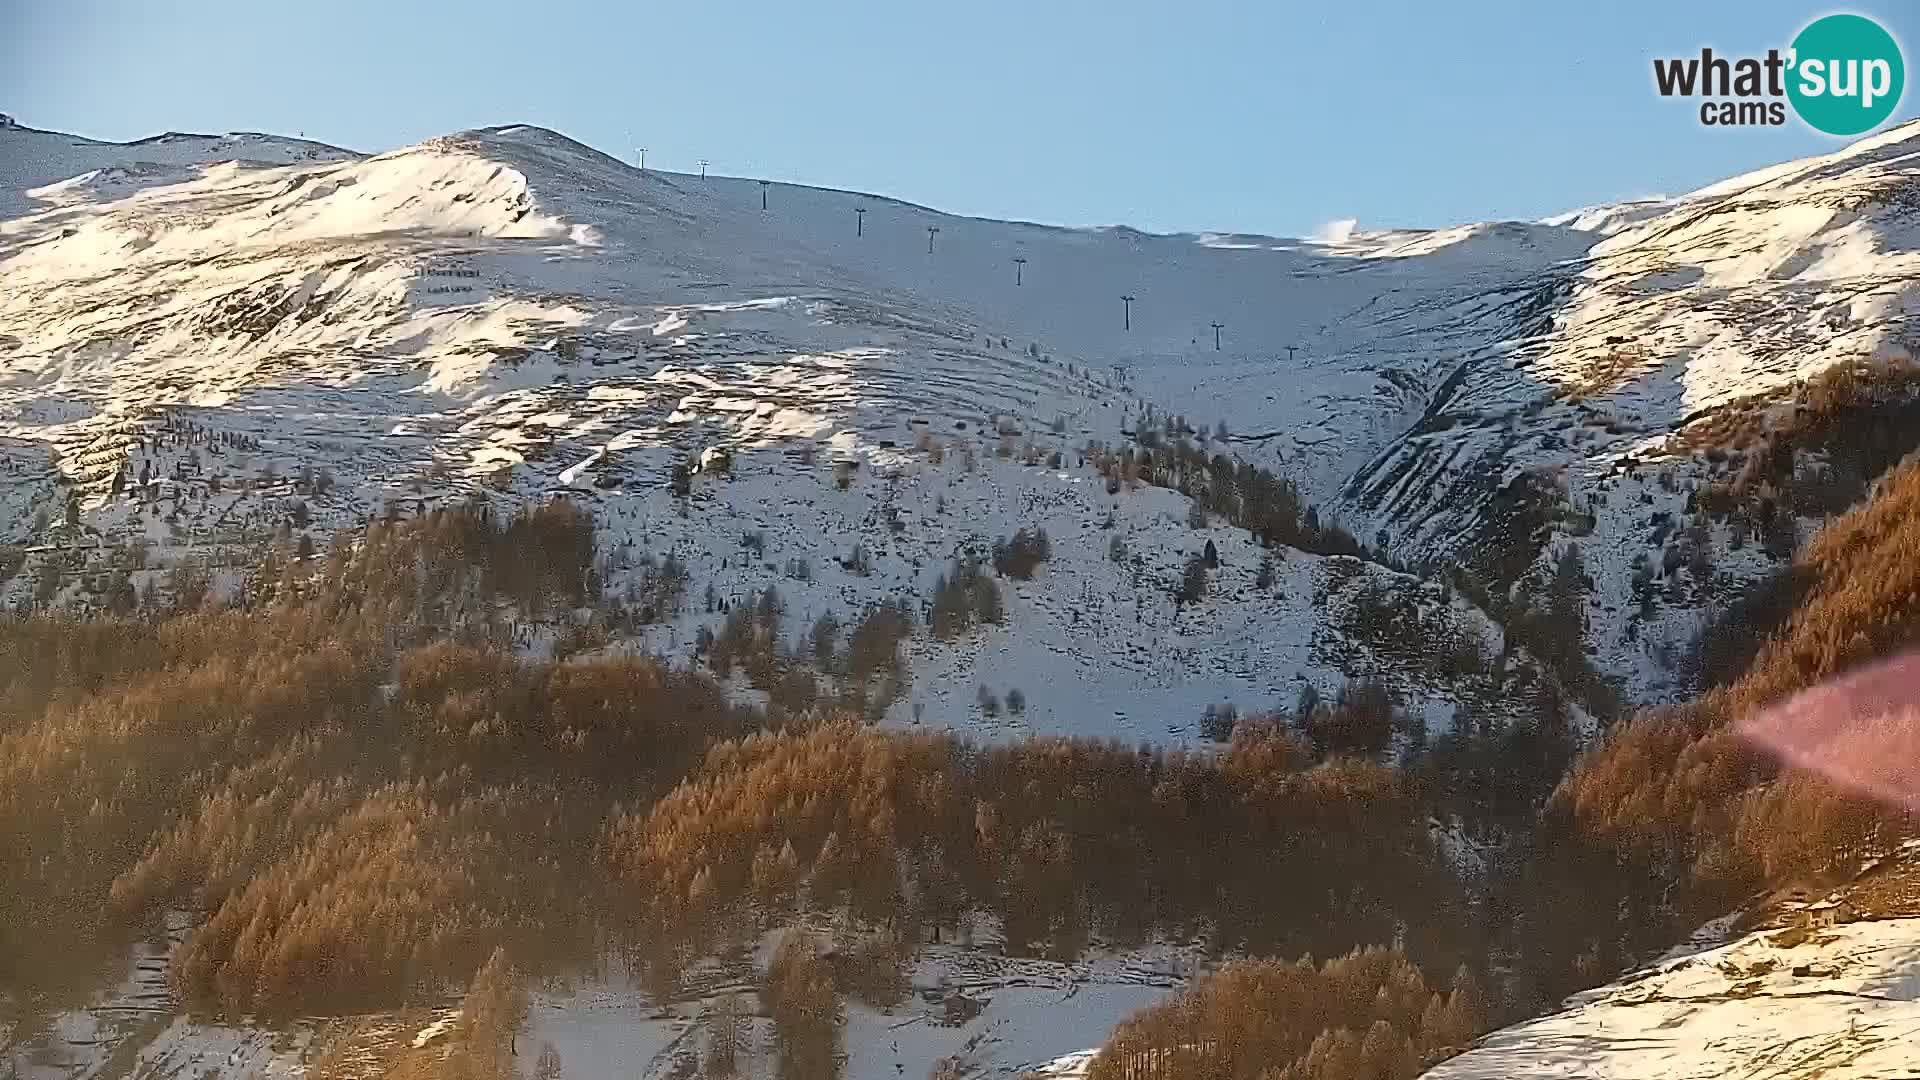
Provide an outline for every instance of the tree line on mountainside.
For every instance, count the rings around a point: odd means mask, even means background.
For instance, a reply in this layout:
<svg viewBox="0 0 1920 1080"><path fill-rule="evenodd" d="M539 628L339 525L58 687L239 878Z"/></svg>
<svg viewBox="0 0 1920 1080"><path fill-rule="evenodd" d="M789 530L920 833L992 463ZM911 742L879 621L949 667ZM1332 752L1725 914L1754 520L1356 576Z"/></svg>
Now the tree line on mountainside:
<svg viewBox="0 0 1920 1080"><path fill-rule="evenodd" d="M1920 462L1906 461L1878 478L1865 503L1830 521L1756 597L1723 613L1706 637L1710 688L1687 704L1649 709L1617 725L1576 758L1528 828L1494 851L1489 893L1477 911L1493 949L1488 961L1509 971L1492 1004L1494 1013L1530 1013L1574 991L1606 980L1705 921L1734 909L1760 891L1805 881L1833 880L1914 833L1906 808L1842 788L1823 775L1792 767L1734 732L1734 723L1850 669L1909 648L1920 635L1920 565L1908 556L1920 542ZM1409 1060L1390 1051L1401 1032L1417 1048L1426 1028L1363 1012L1324 1030L1316 1053L1300 1054L1298 1041L1196 1063L1197 1074L1356 1077L1405 1076ZM1193 1034L1210 1022L1231 1031L1216 983L1207 981L1119 1028L1107 1048L1121 1068L1238 1044ZM1253 1001L1266 1007L1285 996L1261 993ZM1139 1033L1158 1024L1158 1038Z"/></svg>
<svg viewBox="0 0 1920 1080"><path fill-rule="evenodd" d="M1210 1075L1394 1076L1467 1038L1459 1033L1608 977L1642 952L1763 887L1832 870L1905 836L1905 815L1783 766L1730 733L1731 722L1826 677L1909 644L1920 627L1920 464L1884 476L1870 501L1816 534L1794 563L1796 603L1749 628L1760 643L1746 672L1691 702L1627 720L1575 761L1560 783L1493 784L1517 760L1550 779L1572 750L1563 715L1499 724L1478 720L1419 744L1374 687L1241 720L1218 753L1194 754L1053 739L994 746L865 728L837 697L774 712L737 708L711 678L619 656L535 661L506 649L493 604L568 609L591 594L592 519L562 503L502 521L482 515L378 521L309 564L269 560L241 586L234 608L84 620L37 614L0 628L0 975L13 1010L96 972L168 909L201 914L173 970L179 992L198 1010L282 1016L428 998L480 971L499 948L534 971L587 961L612 939L664 990L695 951L745 937L796 909L840 911L893 958L991 917L1015 950L1072 957L1093 944L1193 933L1251 955L1335 955L1398 939L1405 952L1361 962L1380 1001L1303 1020L1266 1040L1243 1037L1249 1021L1334 975L1308 962L1246 961L1118 1032L1111 1067L1153 1071L1187 1054ZM820 1026L838 1024L819 987L853 990L849 974L812 972L797 944L783 972L796 1080L822 1062ZM1476 890L1432 841L1434 822L1476 822L1492 844L1490 879ZM829 671L883 666L910 615L896 612L859 661L826 647ZM1475 968L1446 995L1410 991L1417 972L1453 971L1464 958Z"/></svg>
<svg viewBox="0 0 1920 1080"><path fill-rule="evenodd" d="M534 972L589 961L614 933L647 967L662 967L625 933L663 924L710 942L772 910L837 907L877 930L894 970L921 943L993 918L1023 951L1076 956L1099 935L1116 942L1205 929L1218 941L1254 950L1341 952L1415 926L1413 951L1449 968L1473 946L1455 935L1461 883L1424 837L1429 809L1376 745L1321 744L1277 721L1248 721L1218 756L1044 739L985 749L955 738L877 732L836 697L793 709L740 709L713 679L620 654L544 662L513 653L496 605L567 610L591 595L591 518L559 502L509 519L466 510L374 521L314 561L268 559L221 603L133 618L37 615L0 623L0 944L9 1009L82 989L170 910L198 914L171 972L180 997L201 1012L280 1017L429 999L464 980L500 947ZM832 633L812 658L827 677L888 666L910 614L873 612L843 647ZM1197 855L1224 837L1244 838L1233 859ZM739 608L756 627L777 623L777 605ZM704 852L676 847L675 836L723 836Z"/></svg>

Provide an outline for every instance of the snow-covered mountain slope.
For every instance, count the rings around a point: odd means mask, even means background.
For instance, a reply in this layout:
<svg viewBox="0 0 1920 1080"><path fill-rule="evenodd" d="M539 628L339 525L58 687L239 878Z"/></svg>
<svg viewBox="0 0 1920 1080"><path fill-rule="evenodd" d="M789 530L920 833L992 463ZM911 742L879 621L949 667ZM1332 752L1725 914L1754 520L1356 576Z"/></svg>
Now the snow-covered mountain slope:
<svg viewBox="0 0 1920 1080"><path fill-rule="evenodd" d="M1022 690L1032 707L1011 729L1177 738L1209 703L1261 708L1360 673L1381 673L1435 723L1466 691L1418 672L1431 643L1372 644L1342 632L1336 617L1364 592L1412 597L1494 655L1503 637L1484 615L1379 566L1282 551L1270 592L1253 587L1261 555L1239 529L1188 527L1186 499L1151 489L1110 494L1083 459L1088 443L1119 444L1146 402L1177 402L1197 425L1249 431L1225 444L1332 484L1367 441L1399 430L1418 397L1376 351L1298 359L1311 383L1279 374L1284 361L1190 343L1211 317L1269 344L1344 306L1388 306L1420 342L1468 333L1475 318L1426 298L1435 279L1414 264L1446 262L1445 288L1480 292L1524 249L1557 258L1567 236L1543 226L1397 239L1422 253L1366 259L1260 237L1161 237L960 219L876 197L792 187L757 183L640 172L545 130L514 126L458 135L370 158L279 166L232 164L129 193L82 191L67 204L0 224L0 411L8 435L53 446L58 464L26 465L14 537L66 542L60 480L84 493L81 535L150 544L149 577L171 558L247 550L303 502L317 540L395 500L408 508L472 495L525 500L568 489L596 505L610 551L675 556L691 568L693 604L644 644L679 651L719 615L696 599L711 585L727 606L776 583L795 623L894 597L924 597L953 559L1024 527L1046 526L1057 551L1040 581L1015 588L1007 624L951 646L915 643L923 674L896 716L980 725L975 687ZM1170 599L1182 565L1211 538L1225 560L1206 604L1182 611ZM686 511L666 485L675 462L724 447L731 477L701 476ZM1256 429L1269 416L1298 417L1302 426Z"/></svg>
<svg viewBox="0 0 1920 1080"><path fill-rule="evenodd" d="M1357 501L1441 550L1472 534L1485 501L1462 497L1468 487L1507 482L1526 469L1571 472L1572 499L1597 493L1623 458L1658 456L1667 435L1721 405L1783 387L1843 360L1863 356L1908 357L1908 307L1914 306L1914 173L1920 170L1920 125L1906 125L1836 154L1718 184L1596 245L1589 258L1559 267L1542 279L1553 293L1537 333L1494 342L1487 356L1466 357L1425 418L1355 478L1350 490ZM1499 470L1476 478L1456 466L1463 455L1482 456Z"/></svg>
<svg viewBox="0 0 1920 1080"><path fill-rule="evenodd" d="M1465 561L1504 579L1582 533L1596 590L1589 647L1642 698L1671 681L1654 659L1694 630L1706 591L1678 596L1648 625L1626 601L1659 514L1676 515L1687 487L1626 466L1660 459L1672 434L1707 413L1860 355L1905 356L1912 126L1664 203L1552 221L1345 234L1319 242L1222 233L1165 236L969 219L853 192L639 171L541 128L472 131L368 158L272 139L230 151L251 158L136 184L58 183L51 174L143 159L138 149L0 129L0 161L41 160L9 182L36 184L25 213L0 224L0 435L54 447L58 461L18 463L13 537L58 538L62 479L80 484L84 526L185 551L213 551L271 531L294 500L309 502L316 538L394 500L409 506L482 492L516 500L572 488L617 526L609 544L673 551L734 599L809 562L795 616L926 590L957 551L1041 522L1070 538L1028 614L957 655L930 656L929 718L979 685L1033 687L1074 670L1061 701L1126 715L1093 731L1170 735L1183 721L1132 717L1230 698L1244 706L1363 670L1384 670L1444 715L1449 694L1405 676L1405 664L1325 638L1320 583L1353 580L1315 557L1293 557L1284 605L1247 592L1245 547L1202 612L1173 612L1165 588L1202 538L1180 531L1182 500L1107 496L1080 459L1089 442L1119 445L1147 403L1228 433L1223 446L1296 478L1322 512L1404 559ZM662 488L674 462L723 447L734 455L733 481L702 476L688 517ZM826 567L859 543L885 571L858 577ZM1108 518L1143 573L1103 560ZM1751 550L1720 563L1736 580L1765 568ZM145 470L160 483L113 496L113 477ZM707 612L690 612L660 635L684 645ZM738 540L758 530L773 541L745 559ZM304 468L335 480L324 497L298 477ZM1490 646L1498 631L1461 612ZM1013 655L1069 660L1013 667ZM1109 661L1140 648L1140 667Z"/></svg>
<svg viewBox="0 0 1920 1080"><path fill-rule="evenodd" d="M928 945L903 972L904 992L895 1002L844 1001L843 1076L848 1080L890 1080L931 1075L939 1062L950 1059L970 1080L1012 1080L1101 1039L1117 1022L1173 992L1210 964L1200 946L1149 945L1125 951L1100 949L1073 963L1006 957L989 929L971 944ZM221 1023L177 1013L168 986L169 949L187 930L178 916L168 937L135 946L125 978L86 1007L55 1012L18 1040L0 1023L0 1067L11 1080L66 1080L107 1076L191 1076L205 1080L292 1080L321 1073L319 1062L331 1062L324 1076L378 1078L396 1048L432 1044L458 1021L458 999L396 1012L303 1019L272 1026L247 1020ZM721 999L739 995L740 1076L774 1076L777 1054L772 1023L758 995L775 936L758 953L714 959L689 974L683 992L666 1001L650 995L611 957L605 971L531 986L529 1014L517 1040L523 1073L531 1076L543 1047L557 1050L566 1076L595 1080L666 1080L693 1075L722 1017Z"/></svg>
<svg viewBox="0 0 1920 1080"><path fill-rule="evenodd" d="M1790 397L1796 384L1845 363L1912 366L1920 264L1913 241L1920 223L1920 125L1908 123L1838 152L1737 177L1675 200L1666 211L1614 231L1581 259L1550 268L1536 278L1540 323L1460 357L1421 419L1354 474L1344 493L1352 516L1391 529L1398 547L1409 554L1456 553L1484 564L1515 555L1546 561L1564 542L1580 541L1596 588L1587 644L1605 669L1626 676L1642 701L1676 689L1662 656L1690 638L1709 599L1726 599L1772 563L1768 555L1738 546L1720 526L1708 546L1724 583L1678 581L1661 563L1663 535L1686 523L1688 496L1716 473L1691 431L1727 408ZM1658 613L1633 612L1634 576L1650 558L1669 601Z"/></svg>
<svg viewBox="0 0 1920 1080"><path fill-rule="evenodd" d="M10 224L0 250L10 279L26 287L8 314L36 310L32 354L57 358L133 329L181 331L143 339L139 355L225 376L246 356L351 348L418 355L569 343L588 361L631 352L646 338L657 360L671 341L685 339L679 355L709 357L718 324L774 322L794 344L827 348L879 328L919 330L955 345L1006 337L1009 351L1081 359L1103 377L1117 364L1134 369L1136 393L1263 440L1332 487L1373 440L1396 433L1420 395L1411 382L1451 336L1477 342L1474 307L1431 301L1484 296L1486 284L1584 249L1592 237L1541 226L1496 226L1393 236L1368 251L1419 250L1423 258L1355 259L1299 241L1243 236L1149 236L1125 229L1077 230L963 219L854 193L771 185L763 213L757 182L638 172L545 131L507 127L459 136L353 163L281 170L240 169L101 205L82 222L45 215ZM325 305L333 319L316 327L260 305L260 327L234 327L211 349L200 343L223 329L178 318L197 299L247 308L246 285L296 290L316 244L337 244L335 275L318 274L295 299ZM120 311L63 312L109 269L124 296ZM767 327L727 337L730 356L770 341ZM176 307L125 311L141 296L174 296ZM1020 355L996 356L993 366L1032 372ZM1224 322L1222 351L1211 349L1211 321Z"/></svg>
<svg viewBox="0 0 1920 1080"><path fill-rule="evenodd" d="M1920 894L1914 848L1910 845L1832 893L1797 890L1738 920L1750 929L1722 943L1732 919L1702 929L1701 940L1675 949L1656 964L1571 998L1550 1015L1495 1032L1467 1053L1428 1071L1424 1080L1541 1080L1576 1077L1610 1080L1723 1077L1820 1077L1828 1080L1910 1077L1920 1052Z"/></svg>
<svg viewBox="0 0 1920 1080"><path fill-rule="evenodd" d="M1920 1032L1920 918L1841 925L1797 944L1781 933L1749 935L1731 944L1673 962L1573 998L1561 1012L1491 1035L1477 1048L1426 1073L1427 1080L1513 1080L1572 1077L1641 1080L1687 1077L1804 1076L1843 1080L1910 1076Z"/></svg>
<svg viewBox="0 0 1920 1080"><path fill-rule="evenodd" d="M901 1000L883 1006L852 998L845 1002L844 1075L848 1080L885 1080L932 1075L941 1060L953 1060L962 1075L981 1080L1012 1080L1100 1038L1121 1020L1173 992L1207 963L1196 949L1153 946L1120 953L1101 950L1073 964L996 955L991 946L928 946L905 973L908 990ZM686 996L661 1004L619 977L588 980L536 996L522 1044L524 1067L530 1068L542 1044L553 1044L572 1076L631 1076L649 1080L677 1076L697 1066L717 1020L720 996L743 992L752 1018L744 1026L742 1044L751 1060L741 1065L745 1076L770 1074L773 1025L754 1008L759 975L750 963L716 964L695 977Z"/></svg>
<svg viewBox="0 0 1920 1080"><path fill-rule="evenodd" d="M1659 196L1584 207L1543 218L1540 223L1608 236L1641 222L1668 212L1676 202Z"/></svg>
<svg viewBox="0 0 1920 1080"><path fill-rule="evenodd" d="M1184 415L1218 445L1296 477L1324 514L1408 558L1535 567L1578 538L1595 584L1588 647L1643 698L1672 683L1657 660L1725 593L1666 568L1665 607L1648 619L1630 605L1640 555L1659 554L1705 468L1675 446L1694 424L1843 362L1909 360L1917 135L1909 124L1832 155L1759 171L1662 204L1599 208L1564 220L1341 234L1319 242L1222 233L1166 236L967 219L861 193L639 171L541 128L485 128L370 157L267 137L177 137L123 146L0 127L0 532L31 560L79 559L55 580L68 602L89 603L110 568L155 584L178 562L244 565L283 527L319 542L393 503L407 510L478 496L506 505L568 491L600 519L608 592L619 594L645 558L671 554L689 568L687 604L630 643L684 657L698 629L771 584L786 598L789 637L827 612L847 618L880 599L924 598L951 561L1024 527L1045 526L1055 553L1033 582L1006 582L1007 623L946 642L912 639L913 681L889 717L997 734L1038 730L1178 741L1209 703L1261 708L1357 674L1382 674L1432 723L1500 686L1435 670L1431 636L1370 632L1354 610L1395 597L1492 657L1506 646L1501 627L1435 582L1364 561L1281 550L1268 585L1249 534L1214 521L1193 527L1183 495L1147 487L1111 492L1084 460L1089 444L1120 445L1152 406ZM1658 975L1736 1034L1772 1021L1723 1012L1798 992L1778 981L1832 965L1834 1000L1910 977L1895 941L1867 966L1844 967L1873 934L1908 934L1904 920L1836 929L1831 942L1733 944L1738 976L1696 965ZM1043 992L1019 971L990 1070L1008 1071L1096 1043L1112 1020L1163 988L1116 976L1111 995L1082 993L1095 976L1063 974ZM1593 1048L1591 1031L1545 1027L1531 1044L1496 1038L1454 1067L1497 1076ZM217 1052L263 1066L272 1048L172 1021L158 1045L168 1067ZM1172 603L1182 564L1211 540L1220 560L1203 603ZM622 1014L617 1029L663 1052L698 1022L675 1016L643 1031ZM1732 589L1770 565L1752 546L1714 555ZM594 1012L556 995L535 1018L556 1039ZM675 463L724 458L678 495L668 488ZM975 698L1022 690L1023 713L988 716ZM895 1021L857 1012L865 1054ZM1676 1013L1636 1028L1633 1038L1664 1044ZM913 1044L943 1055L985 1029ZM925 1056L863 1057L877 1075ZM36 587L24 572L4 584L8 603ZM1800 965L1775 954L1835 946Z"/></svg>
<svg viewBox="0 0 1920 1080"><path fill-rule="evenodd" d="M8 120L0 120L0 218L16 216L50 205L56 206L82 198L125 194L143 187L174 182L192 176L199 166L230 161L265 164L341 160L353 156L350 152L316 142L255 133L236 133L220 136L170 132L129 143L108 143L21 126Z"/></svg>

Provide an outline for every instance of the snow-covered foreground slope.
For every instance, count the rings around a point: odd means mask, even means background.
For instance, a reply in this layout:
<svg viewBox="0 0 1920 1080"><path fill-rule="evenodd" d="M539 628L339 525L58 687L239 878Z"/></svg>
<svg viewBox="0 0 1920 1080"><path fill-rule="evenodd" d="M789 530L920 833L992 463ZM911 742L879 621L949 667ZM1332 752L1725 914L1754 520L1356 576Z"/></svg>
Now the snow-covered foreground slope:
<svg viewBox="0 0 1920 1080"><path fill-rule="evenodd" d="M1883 857L1869 860L1853 878L1830 892L1807 883L1780 891L1749 909L1713 921L1648 967L1572 997L1551 1014L1495 1032L1470 1051L1423 1074L1426 1080L1661 1080L1762 1077L1879 1080L1913 1076L1920 1059L1920 879L1920 845L1910 841Z"/></svg>
<svg viewBox="0 0 1920 1080"><path fill-rule="evenodd" d="M1757 932L1720 947L1673 960L1572 998L1560 1012L1495 1033L1473 1050L1426 1073L1427 1080L1523 1080L1576 1077L1597 1080L1698 1080L1710 1077L1819 1077L1823 1080L1859 1080L1911 1076L1920 1057L1920 918L1837 925L1808 935L1796 930Z"/></svg>
<svg viewBox="0 0 1920 1080"><path fill-rule="evenodd" d="M1195 947L1150 946L1123 952L1100 950L1072 964L1001 956L997 944L984 938L974 945L928 945L905 973L905 997L884 1006L846 999L842 1042L845 1080L896 1080L928 1077L942 1060L953 1060L964 1076L983 1079L1017 1077L1100 1040L1119 1021L1181 987L1205 962ZM457 1019L457 1001L399 1012L295 1021L282 1025L209 1023L177 1014L167 988L167 941L137 946L126 978L88 1007L55 1013L38 1032L17 1040L0 1026L0 1075L27 1080L62 1080L114 1076L191 1076L203 1080L307 1077L321 1061L334 1062L329 1077L376 1077L396 1047L425 1045L445 1035ZM640 988L612 961L609 972L530 987L530 1010L518 1038L524 1075L532 1075L541 1048L551 1045L560 1053L565 1076L586 1080L663 1080L694 1075L722 1016L721 998L738 994L741 1007L739 1074L744 1080L776 1076L773 1030L757 996L770 949L757 956L713 961L690 975L683 993L663 1002ZM185 934L186 922L177 920L173 941Z"/></svg>
<svg viewBox="0 0 1920 1080"><path fill-rule="evenodd" d="M1195 967L1186 950L1151 948L1124 954L1099 954L1072 964L1001 957L989 949L933 946L908 970L909 992L902 1001L882 1008L851 998L845 1003L844 1074L846 1080L895 1080L932 1075L942 1059L953 1059L965 1077L1016 1078L1089 1044L1097 1043L1121 1020L1182 986ZM522 1046L523 1065L530 1069L543 1043L555 1046L569 1076L659 1078L686 1075L699 1066L719 1017L718 998L727 993L744 993L745 1015L740 1066L744 1077L771 1077L775 1071L772 1022L757 1013L753 976L743 967L713 969L690 996L662 1007L618 977L549 988L535 996Z"/></svg>
<svg viewBox="0 0 1920 1080"><path fill-rule="evenodd" d="M190 924L186 917L174 916L165 934L133 947L124 977L87 1006L53 1013L29 1032L10 1031L0 1022L0 1075L21 1080L76 1080L95 1077L177 1075L204 1077L253 1077L275 1080L305 1076L316 1034L328 1025L305 1024L282 1030L261 1027L195 1023L179 1013L168 985L169 950L183 939Z"/></svg>

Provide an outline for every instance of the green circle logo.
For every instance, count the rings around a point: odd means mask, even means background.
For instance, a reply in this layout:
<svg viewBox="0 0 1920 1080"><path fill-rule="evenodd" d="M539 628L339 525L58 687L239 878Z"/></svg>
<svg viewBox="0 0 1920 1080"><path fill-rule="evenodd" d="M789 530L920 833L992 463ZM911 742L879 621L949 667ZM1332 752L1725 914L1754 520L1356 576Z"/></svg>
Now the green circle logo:
<svg viewBox="0 0 1920 1080"><path fill-rule="evenodd" d="M1856 14L1833 14L1816 20L1801 30L1792 43L1788 96L1798 116L1815 129L1834 136L1854 136L1870 130L1887 120L1901 100L1904 89L1904 64L1897 41L1875 21Z"/></svg>

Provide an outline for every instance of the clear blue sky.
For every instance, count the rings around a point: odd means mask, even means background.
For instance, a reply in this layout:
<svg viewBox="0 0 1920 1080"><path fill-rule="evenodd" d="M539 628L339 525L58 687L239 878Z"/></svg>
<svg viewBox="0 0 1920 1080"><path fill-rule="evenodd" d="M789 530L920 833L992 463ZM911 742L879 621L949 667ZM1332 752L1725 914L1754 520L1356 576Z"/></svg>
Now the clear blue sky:
<svg viewBox="0 0 1920 1080"><path fill-rule="evenodd" d="M0 0L0 108L29 125L119 140L170 130L294 132L360 150L386 149L452 130L513 121L543 125L622 156L647 145L649 166L691 170L703 156L720 172L875 191L958 212L1076 224L1128 223L1155 230L1221 228L1299 235L1328 220L1354 216L1366 225L1436 225L1501 216L1524 217L1650 192L1674 193L1762 164L1839 145L1791 121L1786 129L1703 130L1691 105L1652 93L1650 58L1696 52L1704 44L1743 55L1782 45L1812 16L1847 9L1881 18L1919 63L1920 7L1901 0L1871 0L1842 8L1776 1L1342 0L967 0L957 3L764 0ZM1911 91L1896 116L1915 116L1920 91Z"/></svg>

